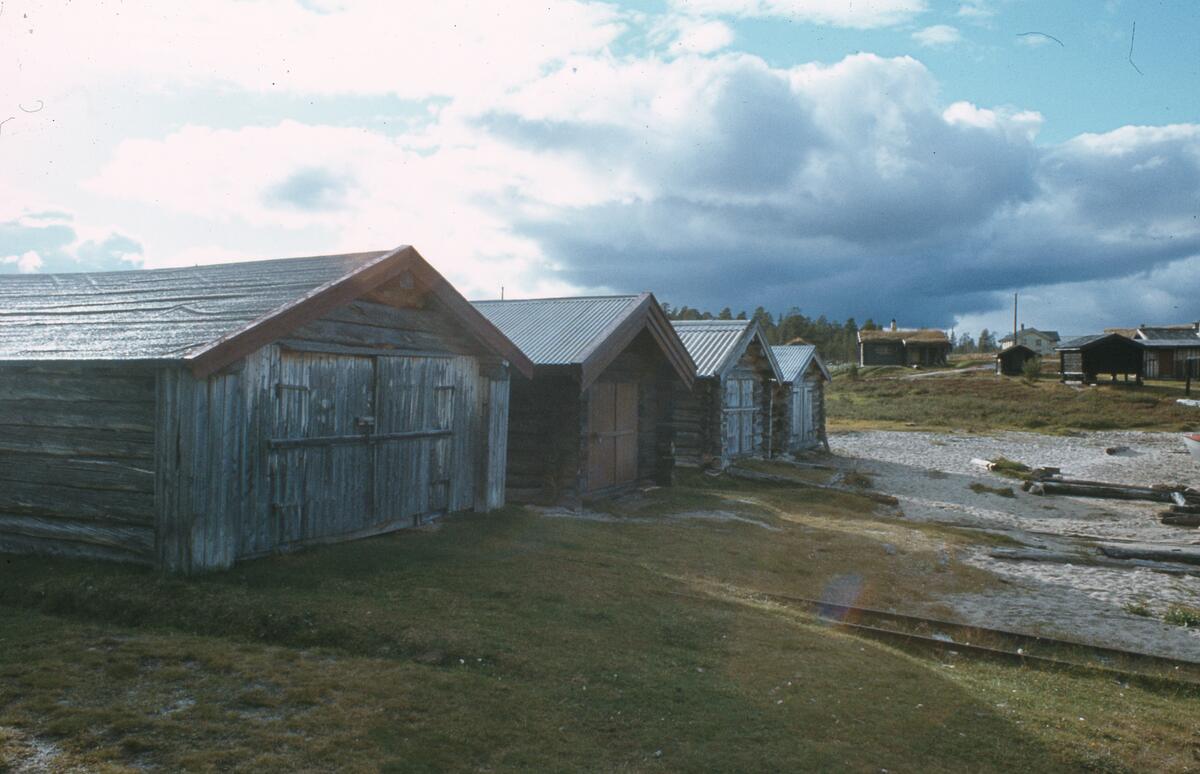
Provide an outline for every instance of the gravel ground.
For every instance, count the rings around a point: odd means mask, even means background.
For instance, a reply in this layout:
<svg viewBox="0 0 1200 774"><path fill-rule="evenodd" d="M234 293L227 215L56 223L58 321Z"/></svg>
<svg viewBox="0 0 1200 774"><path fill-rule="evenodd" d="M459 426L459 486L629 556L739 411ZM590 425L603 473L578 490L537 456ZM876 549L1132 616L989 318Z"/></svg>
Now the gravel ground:
<svg viewBox="0 0 1200 774"><path fill-rule="evenodd" d="M1069 477L1136 484L1181 483L1200 487L1200 469L1187 454L1178 435L1164 433L1106 432L1067 437L1012 432L975 436L922 432L869 431L830 434L830 446L846 467L869 473L877 490L897 496L906 518L1000 532L1032 548L1093 557L1096 542L1134 541L1178 545L1200 544L1200 532L1161 525L1154 516L1166 506L1160 504L1051 496L1039 497L1022 492L1018 483L972 465L970 459L1002 456L1034 466L1058 466ZM1134 564L1112 566L1006 559L991 556L992 546L982 545L956 558L999 575L1007 584L986 593L957 596L946 601L964 620L1200 660L1200 630L1165 625L1160 618L1171 603L1200 607L1200 576L1171 573ZM1014 498L969 489L972 482L1013 490ZM1129 614L1124 607L1144 603L1157 619ZM1114 455L1105 454L1106 447L1128 446L1129 451Z"/></svg>

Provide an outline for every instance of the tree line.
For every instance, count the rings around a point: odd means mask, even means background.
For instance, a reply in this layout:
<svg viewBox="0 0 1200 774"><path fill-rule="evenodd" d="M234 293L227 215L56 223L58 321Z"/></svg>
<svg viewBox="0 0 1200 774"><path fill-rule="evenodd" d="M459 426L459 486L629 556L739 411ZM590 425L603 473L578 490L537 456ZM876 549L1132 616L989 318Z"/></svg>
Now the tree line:
<svg viewBox="0 0 1200 774"><path fill-rule="evenodd" d="M828 363L857 361L857 338L859 330L876 330L881 327L870 318L860 325L852 316L841 322L827 319L824 314L812 319L795 306L786 312L775 315L759 306L750 314L744 311L734 313L728 306L715 313L686 306L674 307L664 302L663 309L671 320L739 320L754 319L759 322L770 344L786 344L797 339L816 346ZM976 340L966 333L955 336L951 331L950 338L955 352L968 353L995 351L999 347L996 337L984 328Z"/></svg>

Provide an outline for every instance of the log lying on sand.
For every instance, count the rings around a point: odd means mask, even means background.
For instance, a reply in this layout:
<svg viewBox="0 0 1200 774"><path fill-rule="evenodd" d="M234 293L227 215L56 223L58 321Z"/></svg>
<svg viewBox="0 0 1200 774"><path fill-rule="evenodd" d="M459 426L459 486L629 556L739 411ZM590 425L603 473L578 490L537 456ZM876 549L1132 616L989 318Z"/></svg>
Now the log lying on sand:
<svg viewBox="0 0 1200 774"><path fill-rule="evenodd" d="M1174 510L1165 511L1160 514L1160 522L1165 525L1185 527L1200 527L1200 512L1196 513L1179 512Z"/></svg>
<svg viewBox="0 0 1200 774"><path fill-rule="evenodd" d="M1027 492L1037 495L1060 495L1127 500L1138 500L1178 504L1181 499L1186 503L1200 504L1200 495L1193 492L1167 488L1138 486L1079 480L1057 479L1046 479L1038 481L1027 481L1023 486Z"/></svg>
<svg viewBox="0 0 1200 774"><path fill-rule="evenodd" d="M1137 559L1164 562L1170 562L1200 565L1200 546L1176 546L1142 543L1116 544L1104 543L1097 546L1104 555L1118 559Z"/></svg>
<svg viewBox="0 0 1200 774"><path fill-rule="evenodd" d="M1170 491L1142 487L1107 484L1099 485L1089 482L1082 482L1048 481L1031 482L1028 491L1036 495L1061 495L1128 500L1145 500L1169 503L1174 502Z"/></svg>

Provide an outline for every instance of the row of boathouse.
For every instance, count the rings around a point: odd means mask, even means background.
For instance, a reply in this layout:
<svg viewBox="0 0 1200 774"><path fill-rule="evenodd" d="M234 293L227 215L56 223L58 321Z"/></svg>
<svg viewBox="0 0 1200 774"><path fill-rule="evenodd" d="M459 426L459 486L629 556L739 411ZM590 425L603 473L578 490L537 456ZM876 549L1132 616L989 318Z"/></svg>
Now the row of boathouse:
<svg viewBox="0 0 1200 774"><path fill-rule="evenodd" d="M512 502L573 502L645 483L669 484L675 465L722 466L739 457L785 455L825 444L823 386L829 374L812 345L771 346L755 321L670 321L653 295L469 302L410 246L393 251L143 271L0 277L0 550L135 561L173 572L199 572L306 545L358 538L424 523L446 512L491 510Z"/></svg>

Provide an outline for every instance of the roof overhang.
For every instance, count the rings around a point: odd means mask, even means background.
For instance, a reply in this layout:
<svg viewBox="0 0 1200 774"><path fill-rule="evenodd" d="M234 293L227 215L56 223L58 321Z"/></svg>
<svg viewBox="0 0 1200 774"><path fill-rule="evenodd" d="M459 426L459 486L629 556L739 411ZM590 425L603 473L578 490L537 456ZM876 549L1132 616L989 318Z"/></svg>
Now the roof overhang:
<svg viewBox="0 0 1200 774"><path fill-rule="evenodd" d="M716 376L722 379L737 366L746 350L752 342L757 341L767 360L771 371L771 378L778 382L783 383L782 372L771 346L768 341L760 323L756 320L751 320L716 370Z"/></svg>
<svg viewBox="0 0 1200 774"><path fill-rule="evenodd" d="M183 359L197 378L205 378L306 324L409 272L416 283L439 299L448 310L460 319L471 334L486 348L506 360L520 373L532 377L533 365L519 349L480 313L411 246L404 245L367 262L347 273L272 311L219 339L188 351Z"/></svg>
<svg viewBox="0 0 1200 774"><path fill-rule="evenodd" d="M690 390L696 378L696 365L653 294L648 292L641 294L636 304L624 315L611 324L582 356L580 367L580 389L585 391L643 330L648 331L667 359L672 368Z"/></svg>

